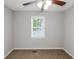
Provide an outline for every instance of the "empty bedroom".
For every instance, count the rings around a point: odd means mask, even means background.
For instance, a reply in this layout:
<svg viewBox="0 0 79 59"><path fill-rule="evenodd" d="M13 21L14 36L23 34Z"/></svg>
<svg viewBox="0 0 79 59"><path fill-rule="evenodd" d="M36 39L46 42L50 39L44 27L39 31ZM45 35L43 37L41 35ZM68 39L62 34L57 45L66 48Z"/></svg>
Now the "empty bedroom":
<svg viewBox="0 0 79 59"><path fill-rule="evenodd" d="M72 0L4 0L4 59L74 59L74 1Z"/></svg>

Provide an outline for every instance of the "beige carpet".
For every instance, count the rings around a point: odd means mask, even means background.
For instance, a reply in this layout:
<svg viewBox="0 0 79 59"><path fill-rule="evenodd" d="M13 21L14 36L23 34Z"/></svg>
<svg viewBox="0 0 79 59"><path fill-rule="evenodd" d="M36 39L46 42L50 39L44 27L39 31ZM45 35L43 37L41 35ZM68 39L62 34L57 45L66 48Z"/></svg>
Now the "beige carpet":
<svg viewBox="0 0 79 59"><path fill-rule="evenodd" d="M34 50L36 51L28 50L14 50L9 56L8 55L6 59L73 59L71 57L62 50Z"/></svg>

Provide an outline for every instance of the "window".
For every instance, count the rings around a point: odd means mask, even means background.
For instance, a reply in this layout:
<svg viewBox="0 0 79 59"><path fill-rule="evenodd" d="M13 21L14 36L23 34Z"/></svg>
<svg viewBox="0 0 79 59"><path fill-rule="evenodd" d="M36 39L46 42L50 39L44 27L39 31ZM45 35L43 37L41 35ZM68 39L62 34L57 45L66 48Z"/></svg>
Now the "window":
<svg viewBox="0 0 79 59"><path fill-rule="evenodd" d="M31 37L34 38L44 38L45 36L45 18L42 16L32 16L31 19Z"/></svg>

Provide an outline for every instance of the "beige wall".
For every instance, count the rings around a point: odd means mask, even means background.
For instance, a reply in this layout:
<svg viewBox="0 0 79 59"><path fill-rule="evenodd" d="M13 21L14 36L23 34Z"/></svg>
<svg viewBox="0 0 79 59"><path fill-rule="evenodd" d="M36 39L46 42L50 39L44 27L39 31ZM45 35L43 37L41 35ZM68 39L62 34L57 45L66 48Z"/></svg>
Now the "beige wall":
<svg viewBox="0 0 79 59"><path fill-rule="evenodd" d="M12 22L12 18L13 14L12 16L13 13L10 9L5 6L4 9L4 55L6 55L12 48L13 50L13 46L12 43L13 45L12 41L13 43L12 37L13 39L12 35L13 37L12 32L12 27L13 29Z"/></svg>
<svg viewBox="0 0 79 59"><path fill-rule="evenodd" d="M63 36L63 14L60 12L50 12L46 13L34 12L18 12L18 11L14 13L14 48L63 48L63 39L64 41ZM44 20L46 21L45 24L45 38L43 39L35 39L31 38L31 16L43 16L47 19Z"/></svg>
<svg viewBox="0 0 79 59"><path fill-rule="evenodd" d="M64 27L64 47L73 57L74 55L74 8L72 7L70 8L66 11L65 12Z"/></svg>

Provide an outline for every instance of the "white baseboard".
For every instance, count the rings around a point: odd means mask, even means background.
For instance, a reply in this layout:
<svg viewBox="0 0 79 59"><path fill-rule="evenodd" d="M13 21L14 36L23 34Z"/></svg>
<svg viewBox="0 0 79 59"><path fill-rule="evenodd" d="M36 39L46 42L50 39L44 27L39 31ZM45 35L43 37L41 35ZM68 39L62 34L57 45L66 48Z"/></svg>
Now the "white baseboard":
<svg viewBox="0 0 79 59"><path fill-rule="evenodd" d="M63 48L14 48L14 50L48 50L59 49L57 50L62 49L63 51Z"/></svg>
<svg viewBox="0 0 79 59"><path fill-rule="evenodd" d="M64 51L74 59L74 55L73 57L72 54L65 49L63 49Z"/></svg>
<svg viewBox="0 0 79 59"><path fill-rule="evenodd" d="M15 49L11 49L8 53L4 55L4 59L5 58Z"/></svg>

